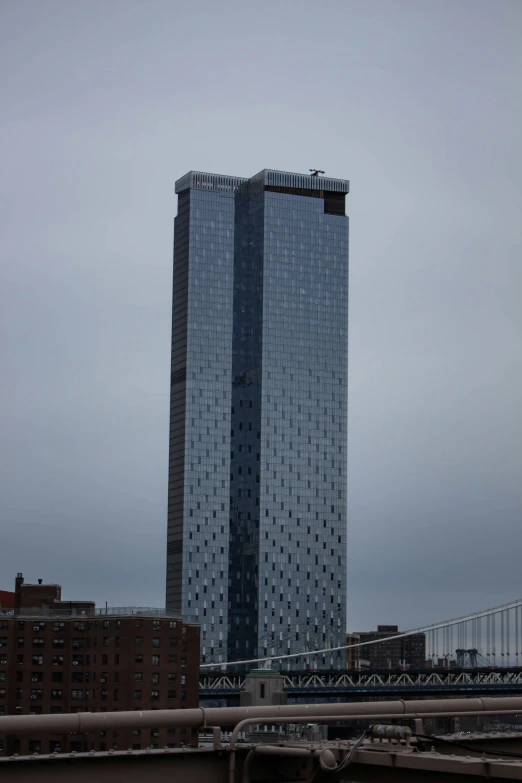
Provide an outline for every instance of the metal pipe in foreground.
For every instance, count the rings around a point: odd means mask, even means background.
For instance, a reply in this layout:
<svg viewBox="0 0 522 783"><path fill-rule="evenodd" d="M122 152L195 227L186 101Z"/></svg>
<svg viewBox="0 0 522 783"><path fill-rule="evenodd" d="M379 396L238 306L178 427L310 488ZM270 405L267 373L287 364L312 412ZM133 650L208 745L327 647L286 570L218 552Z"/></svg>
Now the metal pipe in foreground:
<svg viewBox="0 0 522 783"><path fill-rule="evenodd" d="M95 713L86 712L63 715L46 715L0 716L0 736L8 734L22 735L44 730L51 733L88 732L123 728L181 727L194 728L209 726L233 726L248 718L259 718L261 722L272 722L292 716L315 719L326 716L334 720L413 717L430 716L450 716L470 714L522 714L522 697L423 700L333 704L288 705L261 707L215 708Z"/></svg>
<svg viewBox="0 0 522 783"><path fill-rule="evenodd" d="M334 770L337 760L331 749L327 748L322 748L316 749L312 748L284 747L274 745L264 744L254 746L249 752L244 760L241 781L244 783L250 783L250 770L251 764L256 755L274 756L278 757L300 759L322 759L323 765L328 769ZM307 779L304 783L313 780L315 769L311 777Z"/></svg>
<svg viewBox="0 0 522 783"><path fill-rule="evenodd" d="M254 725L259 723L259 717L250 717L244 719L237 724L234 728L230 738L229 747L230 754L229 759L229 783L234 783L235 777L235 758L236 744L239 733L248 725ZM337 718L331 715L318 717L315 715L307 715L305 716L294 715L283 718L268 718L262 723L274 721L275 724L281 725L295 723L306 723L310 720L316 722L334 722Z"/></svg>

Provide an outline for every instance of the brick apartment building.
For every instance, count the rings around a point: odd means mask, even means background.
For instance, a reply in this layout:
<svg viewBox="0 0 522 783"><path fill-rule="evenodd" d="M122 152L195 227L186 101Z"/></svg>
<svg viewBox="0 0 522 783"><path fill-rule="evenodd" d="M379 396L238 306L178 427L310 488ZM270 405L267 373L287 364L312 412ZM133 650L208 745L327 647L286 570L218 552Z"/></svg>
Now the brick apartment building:
<svg viewBox="0 0 522 783"><path fill-rule="evenodd" d="M16 579L15 608L10 615L0 615L0 714L55 714L82 711L97 712L197 707L199 703L199 626L186 624L164 612L130 607L122 610L96 611L93 602L70 602L61 600L60 585L27 585L20 573ZM85 735L50 735L14 737L0 737L0 753L23 754L38 752L100 750L173 746L191 742L189 731L158 728L149 730L121 730Z"/></svg>
<svg viewBox="0 0 522 783"><path fill-rule="evenodd" d="M403 666L414 669L424 668L426 659L426 643L425 634L420 633L398 639L393 639L359 648L359 654L361 661L366 661L366 665L373 669L384 669L397 668ZM361 643L392 637L400 633L397 625L378 625L377 631L365 632L357 632Z"/></svg>
<svg viewBox="0 0 522 783"><path fill-rule="evenodd" d="M348 647L346 651L346 665L347 669L354 670L358 669L360 666L360 662L361 652L359 647L350 647L350 645L359 644L361 640L359 635L353 633L351 634L347 634L346 639L346 643ZM364 658L364 651L362 656Z"/></svg>

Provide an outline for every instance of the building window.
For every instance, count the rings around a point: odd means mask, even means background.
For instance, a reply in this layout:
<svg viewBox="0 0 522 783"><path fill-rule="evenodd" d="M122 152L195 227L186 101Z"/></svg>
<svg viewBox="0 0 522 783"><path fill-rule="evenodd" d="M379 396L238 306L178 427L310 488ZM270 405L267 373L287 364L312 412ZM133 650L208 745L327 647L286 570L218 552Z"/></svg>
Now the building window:
<svg viewBox="0 0 522 783"><path fill-rule="evenodd" d="M158 700L159 698L159 691L157 690L152 690L151 693L151 699L154 700Z"/></svg>
<svg viewBox="0 0 522 783"><path fill-rule="evenodd" d="M143 680L143 672L135 672L134 675L134 680Z"/></svg>
<svg viewBox="0 0 522 783"><path fill-rule="evenodd" d="M159 630L161 627L161 621L159 620L154 620L153 623L153 629L155 630Z"/></svg>
<svg viewBox="0 0 522 783"><path fill-rule="evenodd" d="M136 699L141 699L142 697L142 690L134 690L133 693L133 698Z"/></svg>
<svg viewBox="0 0 522 783"><path fill-rule="evenodd" d="M142 662L143 664L143 655L141 654L137 654L135 657L135 663L141 664Z"/></svg>
<svg viewBox="0 0 522 783"><path fill-rule="evenodd" d="M177 699L176 690L168 690L168 699Z"/></svg>
<svg viewBox="0 0 522 783"><path fill-rule="evenodd" d="M32 656L32 661L31 659L32 665L43 665L44 661L44 657L42 656Z"/></svg>
<svg viewBox="0 0 522 783"><path fill-rule="evenodd" d="M153 655L152 658L152 665L155 666L159 666L160 664L160 656L156 655Z"/></svg>
<svg viewBox="0 0 522 783"><path fill-rule="evenodd" d="M151 683L154 684L158 684L159 682L159 673L156 672L151 674Z"/></svg>
<svg viewBox="0 0 522 783"><path fill-rule="evenodd" d="M84 691L81 689L73 689L71 692L71 699L74 700L79 700L84 698Z"/></svg>
<svg viewBox="0 0 522 783"><path fill-rule="evenodd" d="M144 638L142 637L136 637L136 645L143 645L144 641Z"/></svg>
<svg viewBox="0 0 522 783"><path fill-rule="evenodd" d="M175 621L170 621L169 624L169 628L174 629L177 627L177 622Z"/></svg>

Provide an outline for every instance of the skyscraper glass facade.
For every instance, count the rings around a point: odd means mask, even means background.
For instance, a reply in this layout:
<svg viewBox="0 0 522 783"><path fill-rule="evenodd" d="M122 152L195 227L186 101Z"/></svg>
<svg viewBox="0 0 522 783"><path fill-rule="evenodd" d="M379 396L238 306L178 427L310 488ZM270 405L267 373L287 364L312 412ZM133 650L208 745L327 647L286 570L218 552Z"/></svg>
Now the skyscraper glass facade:
<svg viewBox="0 0 522 783"><path fill-rule="evenodd" d="M264 170L249 180L192 171L176 183L178 214L175 221L167 585L167 607L202 625L202 654L207 662L302 652L304 656L292 665L307 663L306 650L342 645L345 639L348 266L348 221L344 208L347 181ZM331 652L313 661L318 666L342 665L343 655Z"/></svg>

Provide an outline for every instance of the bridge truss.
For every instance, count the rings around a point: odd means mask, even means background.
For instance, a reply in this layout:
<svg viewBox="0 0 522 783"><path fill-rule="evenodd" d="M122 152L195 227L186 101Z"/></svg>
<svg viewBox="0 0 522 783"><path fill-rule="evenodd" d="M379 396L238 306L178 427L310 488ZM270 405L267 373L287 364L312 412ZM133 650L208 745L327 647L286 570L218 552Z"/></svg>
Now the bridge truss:
<svg viewBox="0 0 522 783"><path fill-rule="evenodd" d="M482 687L503 687L515 690L522 689L522 667L492 669L487 668L463 670L452 669L436 671L429 669L425 670L401 672L379 671L317 671L313 672L299 671L282 673L285 690L290 694L294 690L306 689L311 691L317 689L330 691L351 689L359 691L364 690L370 691L384 688L389 689L394 688L398 690L410 688L421 689L445 689L449 688L478 689ZM245 675L232 673L205 673L200 675L200 691L205 693L239 691L244 687Z"/></svg>

